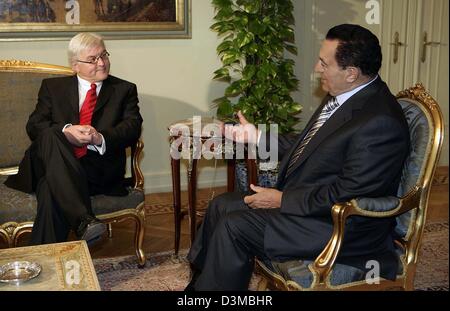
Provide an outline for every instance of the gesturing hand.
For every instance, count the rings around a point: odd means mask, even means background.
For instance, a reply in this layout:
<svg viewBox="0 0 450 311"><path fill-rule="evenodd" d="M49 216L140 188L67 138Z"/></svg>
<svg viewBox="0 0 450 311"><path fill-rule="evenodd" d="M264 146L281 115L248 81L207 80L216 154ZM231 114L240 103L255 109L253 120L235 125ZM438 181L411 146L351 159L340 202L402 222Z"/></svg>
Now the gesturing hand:
<svg viewBox="0 0 450 311"><path fill-rule="evenodd" d="M282 192L276 189L260 187L252 184L251 183L250 188L256 193L252 195L246 196L244 198L244 202L248 205L253 208L277 208L281 207Z"/></svg>
<svg viewBox="0 0 450 311"><path fill-rule="evenodd" d="M233 140L239 143L249 143L256 144L257 142L259 132L254 125L249 122L239 110L237 115L239 119L239 124L232 126L225 126L225 137L231 140Z"/></svg>

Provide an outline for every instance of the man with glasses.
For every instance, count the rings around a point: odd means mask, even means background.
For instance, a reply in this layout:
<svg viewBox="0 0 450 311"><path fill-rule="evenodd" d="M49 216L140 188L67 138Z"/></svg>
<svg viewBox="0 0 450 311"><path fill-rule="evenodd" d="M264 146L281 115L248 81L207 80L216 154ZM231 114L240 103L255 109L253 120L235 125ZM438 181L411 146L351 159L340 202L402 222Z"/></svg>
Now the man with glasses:
<svg viewBox="0 0 450 311"><path fill-rule="evenodd" d="M92 33L79 33L70 40L68 51L69 62L76 76L43 79L39 93L36 108L30 116L26 128L28 134L32 142L20 164L18 174L12 176L4 183L9 187L29 193L35 192L37 200L37 214L33 227L30 244L34 245L66 241L70 230L74 230L77 237L91 243L98 240L106 230L106 226L98 220L92 212L90 196L100 194L119 196L127 195L127 191L123 183L125 172L126 157L125 148L135 143L140 136L142 120L139 110L136 85L113 76L109 75L110 67L109 54L101 37Z"/></svg>

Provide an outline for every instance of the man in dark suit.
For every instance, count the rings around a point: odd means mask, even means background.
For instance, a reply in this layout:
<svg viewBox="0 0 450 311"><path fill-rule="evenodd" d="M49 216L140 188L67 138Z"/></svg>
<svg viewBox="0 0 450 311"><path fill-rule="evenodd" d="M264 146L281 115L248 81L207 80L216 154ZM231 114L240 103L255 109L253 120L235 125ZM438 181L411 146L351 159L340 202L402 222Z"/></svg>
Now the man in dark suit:
<svg viewBox="0 0 450 311"><path fill-rule="evenodd" d="M38 96L38 102L27 123L26 130L32 142L20 164L18 174L12 176L4 183L9 187L30 193L35 191L37 199L37 213L31 236L31 245L66 241L70 230L74 230L78 238L91 242L98 239L106 230L106 226L95 218L91 208L90 195L101 194L121 196L128 193L123 184L126 160L125 148L135 143L140 136L142 120L139 110L136 85L109 75L110 65L109 54L101 37L91 33L80 33L72 38L69 44L69 62L76 75L68 77L52 78L43 80Z"/></svg>
<svg viewBox="0 0 450 311"><path fill-rule="evenodd" d="M193 267L194 275L186 290L246 290L253 270L254 257L280 262L295 259L315 259L331 237L333 224L331 216L331 208L335 202L344 202L358 196L376 197L396 194L404 161L409 150L409 136L407 124L400 106L378 74L382 57L379 42L375 35L361 26L344 24L330 29L322 45L315 71L320 74L322 87L328 94L303 131L295 137L281 136L278 142L274 142L270 135L262 134L239 113L240 125L234 127L230 134L238 142L258 143L250 137L259 137L259 145L264 139L272 146L277 143L279 155L287 155L281 161L276 188L272 189L250 186L254 193L244 196L234 193L228 193L216 198L211 202L188 257ZM392 235L396 219L370 219L362 217L351 217L346 226L346 234L338 262L354 266L364 270L367 260L379 260L381 277L394 279L397 271L397 263Z"/></svg>

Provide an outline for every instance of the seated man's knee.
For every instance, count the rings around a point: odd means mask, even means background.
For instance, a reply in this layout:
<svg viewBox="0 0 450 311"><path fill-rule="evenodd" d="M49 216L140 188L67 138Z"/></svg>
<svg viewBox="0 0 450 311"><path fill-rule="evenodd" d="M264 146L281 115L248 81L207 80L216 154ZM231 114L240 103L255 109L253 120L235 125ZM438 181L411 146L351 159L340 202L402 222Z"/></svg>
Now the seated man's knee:
<svg viewBox="0 0 450 311"><path fill-rule="evenodd" d="M230 193L224 193L214 198L210 203L208 207L208 213L213 214L227 214L230 212L241 209L246 208L245 204L243 202L242 196L236 193L228 192Z"/></svg>
<svg viewBox="0 0 450 311"><path fill-rule="evenodd" d="M223 217L218 224L216 230L220 234L225 233L230 234L234 237L238 237L241 235L246 235L246 231L249 227L249 223L246 215L246 211L240 210L242 211L234 211L229 213Z"/></svg>
<svg viewBox="0 0 450 311"><path fill-rule="evenodd" d="M63 132L59 133L60 131L50 127L51 128L47 128L41 131L37 137L36 141L39 145L39 143L43 143L46 144L55 140L55 139L59 139L62 134L63 136Z"/></svg>

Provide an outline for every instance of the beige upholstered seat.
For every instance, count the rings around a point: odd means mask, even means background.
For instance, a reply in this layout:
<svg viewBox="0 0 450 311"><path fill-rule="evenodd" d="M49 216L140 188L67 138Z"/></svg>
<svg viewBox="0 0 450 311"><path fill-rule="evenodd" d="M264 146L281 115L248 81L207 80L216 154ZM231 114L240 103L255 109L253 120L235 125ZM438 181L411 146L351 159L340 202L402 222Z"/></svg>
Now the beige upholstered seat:
<svg viewBox="0 0 450 311"><path fill-rule="evenodd" d="M36 201L34 196L10 189L3 184L8 175L17 173L18 165L30 143L25 127L27 121L37 102L37 96L42 79L50 77L73 75L73 71L67 67L15 60L0 61L0 106L2 112L0 116L0 198L0 237L6 241L9 247L16 247L19 237L23 234L31 231L36 213ZM109 234L112 238L111 223L121 221L125 219L133 219L136 224L136 228L134 244L139 265L144 265L146 259L142 248L145 228L144 199L143 187L144 183L143 176L139 166L139 158L143 148L143 144L140 140L131 148L131 177L127 178L130 193L124 197L118 197L99 195L91 197L93 210L97 217L109 225Z"/></svg>
<svg viewBox="0 0 450 311"><path fill-rule="evenodd" d="M371 290L394 289L412 290L417 261L426 217L431 184L438 160L442 145L444 132L442 114L436 101L429 95L420 83L415 86L399 93L396 98L402 107L409 126L411 145L410 155L405 162L397 197L365 198L356 198L348 202L336 204L332 207L332 216L334 223L334 230L328 243L320 255L313 261L296 260L282 263L256 261L257 269L264 276L259 285L260 289L297 290ZM342 244L346 218L355 215L370 217L396 217L397 225L395 229L397 237L399 268L396 281L380 279L378 283L367 272L348 266L340 264L336 262Z"/></svg>

